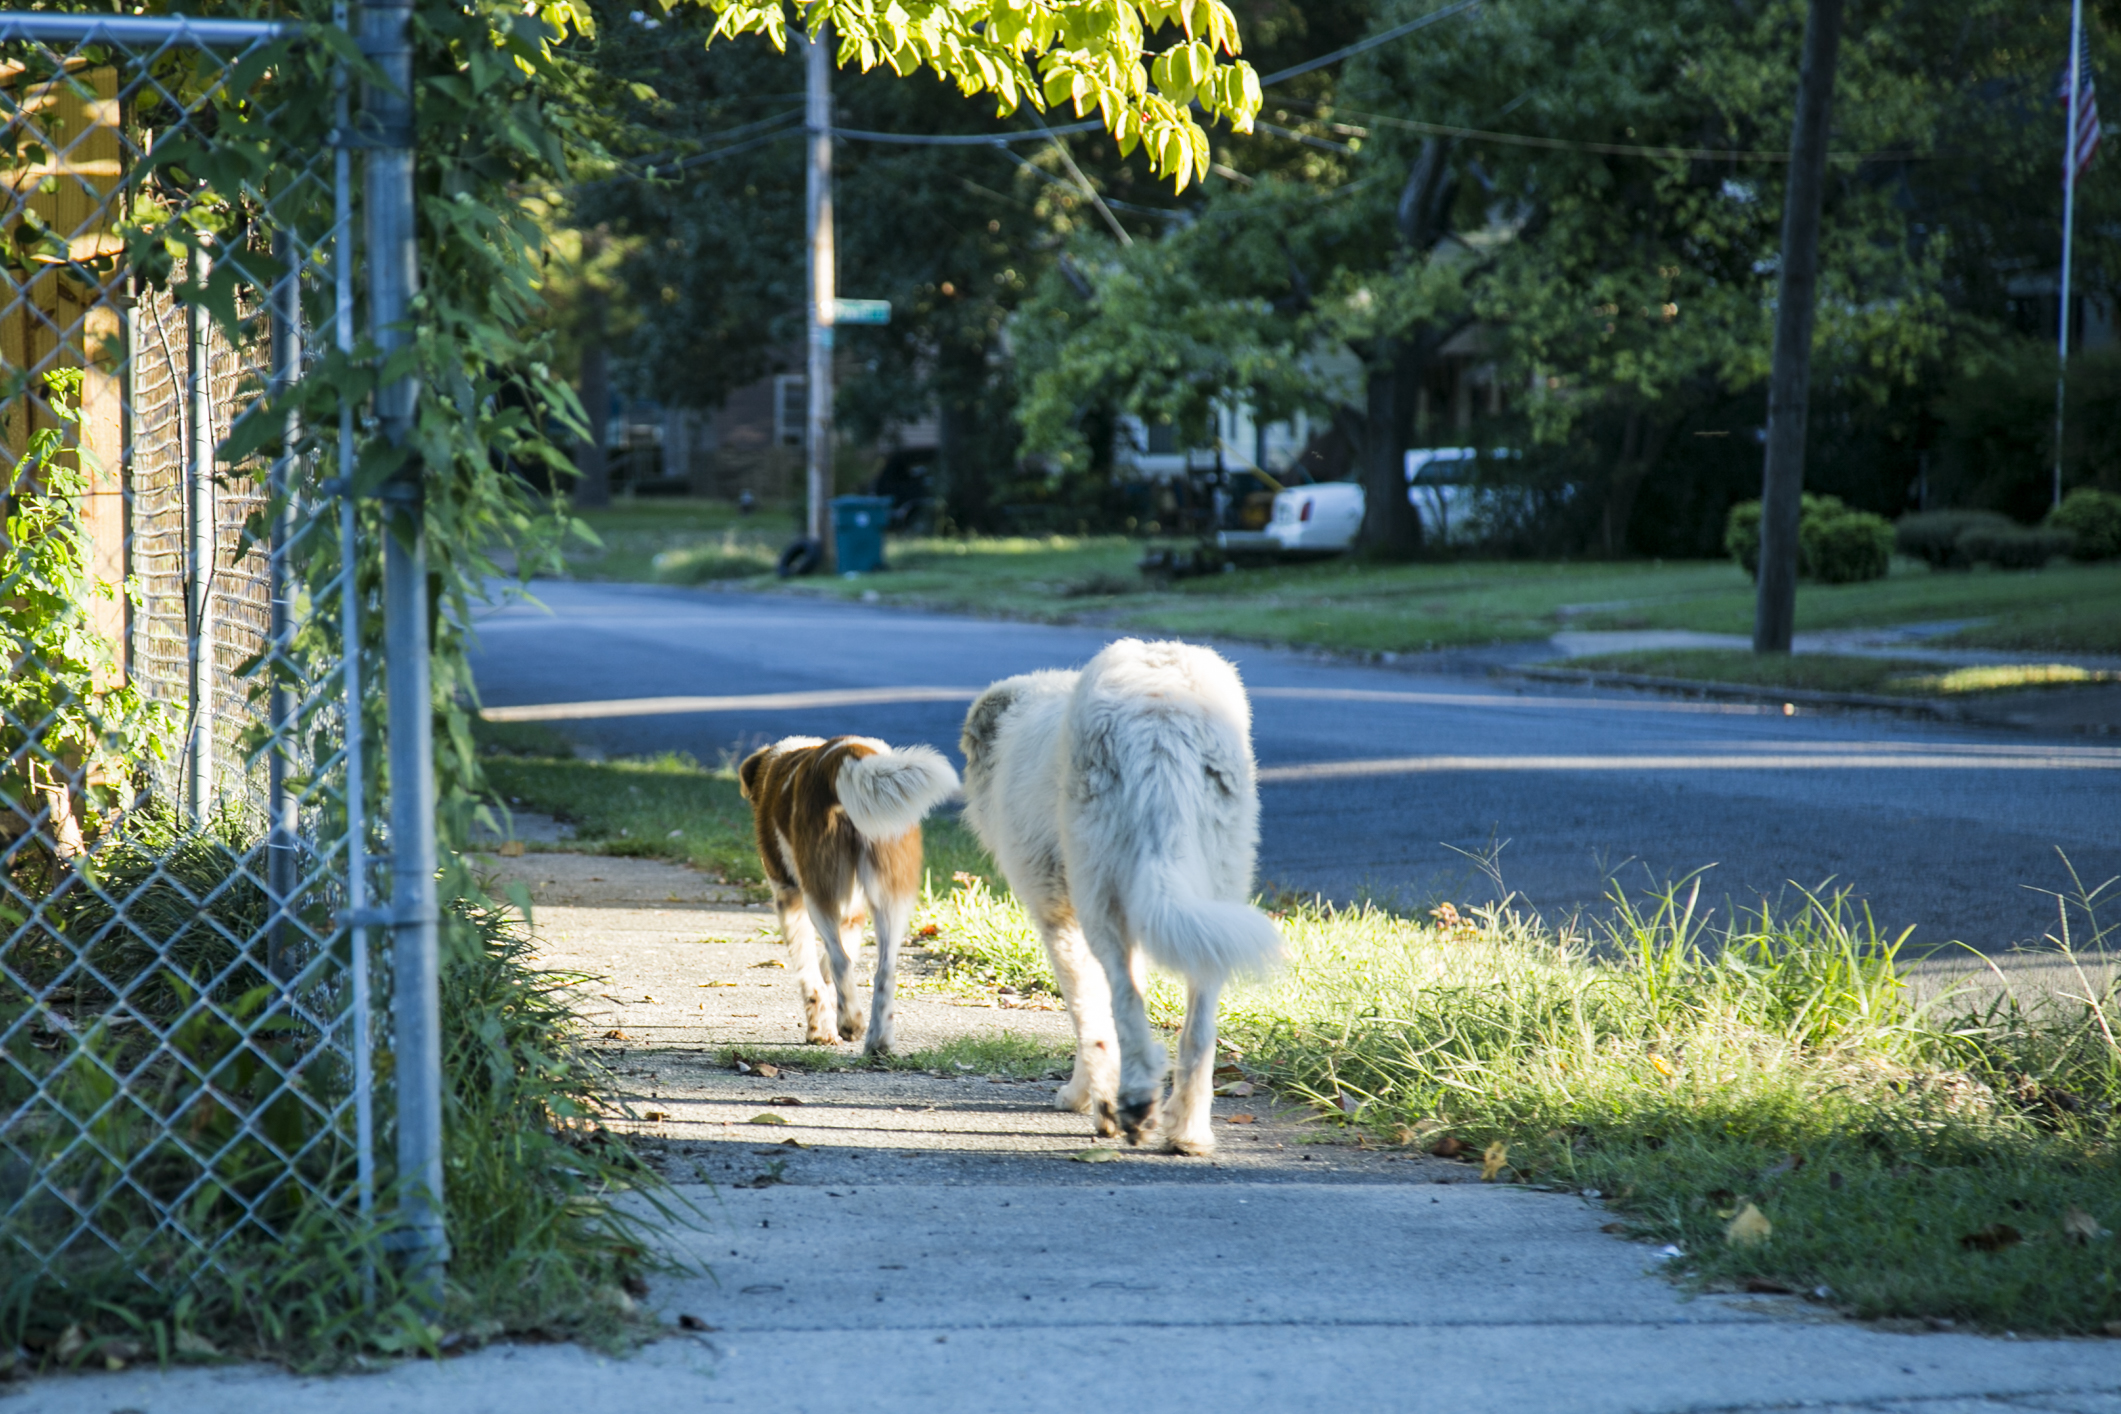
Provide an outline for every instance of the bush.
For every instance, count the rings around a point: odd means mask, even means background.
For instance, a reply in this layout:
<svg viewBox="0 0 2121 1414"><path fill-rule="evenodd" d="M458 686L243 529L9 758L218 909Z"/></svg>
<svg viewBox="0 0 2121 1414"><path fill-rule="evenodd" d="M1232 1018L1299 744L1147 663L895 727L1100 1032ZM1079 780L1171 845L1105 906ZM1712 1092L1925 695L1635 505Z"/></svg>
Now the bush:
<svg viewBox="0 0 2121 1414"><path fill-rule="evenodd" d="M1819 581L1830 584L1858 583L1887 576L1893 543L1893 527L1882 517L1870 512L1847 511L1842 514L1809 519L1800 523L1800 544L1803 566Z"/></svg>
<svg viewBox="0 0 2121 1414"><path fill-rule="evenodd" d="M2089 488L2079 488L2070 492L2061 505L2049 514L2047 525L2071 536L2070 554L2076 559L2090 561L2121 557L2121 496Z"/></svg>
<svg viewBox="0 0 2121 1414"><path fill-rule="evenodd" d="M2003 569L2040 569L2053 557L2070 552L2073 539L2066 531L2024 528L2006 523L2002 526L1978 526L1961 533L1955 552L1967 563L1990 562Z"/></svg>
<svg viewBox="0 0 2121 1414"><path fill-rule="evenodd" d="M1934 569L1967 568L1973 562L1961 557L1958 548L1960 537L1971 529L2007 530L2016 526L2009 518L1993 511L1977 510L1942 510L1907 514L1895 525L1895 548L1902 554L1923 560Z"/></svg>
<svg viewBox="0 0 2121 1414"><path fill-rule="evenodd" d="M1891 548L1891 527L1882 517L1848 508L1837 496L1802 495L1799 534L1799 573L1829 583L1849 583L1883 577L1888 571ZM1724 546L1750 576L1757 578L1761 535L1761 503L1756 500L1733 505L1727 520Z"/></svg>

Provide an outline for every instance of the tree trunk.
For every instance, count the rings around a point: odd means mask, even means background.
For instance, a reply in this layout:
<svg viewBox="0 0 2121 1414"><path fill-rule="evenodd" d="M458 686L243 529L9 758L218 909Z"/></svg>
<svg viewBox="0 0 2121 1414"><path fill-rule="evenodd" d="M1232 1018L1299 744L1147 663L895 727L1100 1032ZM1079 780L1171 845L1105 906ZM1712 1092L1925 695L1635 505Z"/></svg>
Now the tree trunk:
<svg viewBox="0 0 2121 1414"><path fill-rule="evenodd" d="M1405 474L1405 452L1412 415L1413 374L1424 362L1403 341L1385 341L1380 358L1371 364L1367 377L1362 479L1365 490L1365 514L1358 541L1367 552L1387 558L1409 558L1422 548L1422 524L1409 496Z"/></svg>
<svg viewBox="0 0 2121 1414"><path fill-rule="evenodd" d="M592 294L581 360L578 394L585 410L589 431L588 440L577 444L575 461L580 473L573 502L579 507L589 508L609 506L611 498L606 442L610 395L607 348L605 342L605 299L600 292Z"/></svg>
<svg viewBox="0 0 2121 1414"><path fill-rule="evenodd" d="M1628 416L1622 450L1609 481L1609 491L1601 520L1602 550L1609 559L1625 556L1632 513L1640 488L1657 465L1674 424L1651 419L1639 410Z"/></svg>

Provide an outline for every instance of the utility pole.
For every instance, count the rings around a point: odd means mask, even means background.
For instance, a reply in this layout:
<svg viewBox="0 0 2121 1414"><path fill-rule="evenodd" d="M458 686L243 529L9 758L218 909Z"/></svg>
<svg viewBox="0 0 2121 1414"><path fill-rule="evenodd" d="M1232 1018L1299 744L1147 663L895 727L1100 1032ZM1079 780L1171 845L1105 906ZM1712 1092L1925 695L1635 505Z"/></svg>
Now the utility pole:
<svg viewBox="0 0 2121 1414"><path fill-rule="evenodd" d="M2073 235L2076 180L2082 163L2089 160L2087 155L2080 156L2083 116L2081 107L2085 81L2082 0L2073 0L2070 31L2070 54L2066 84L2067 117L2065 122L2062 254L2059 288L2059 325L2051 504L2058 509L2062 501L2067 369L2071 323Z"/></svg>
<svg viewBox="0 0 2121 1414"><path fill-rule="evenodd" d="M808 38L806 53L806 124L809 153L806 193L808 271L806 481L806 535L819 545L827 567L833 558L828 509L832 486L833 333L836 275L831 186L833 144L830 81L832 69L828 29L821 24Z"/></svg>
<svg viewBox="0 0 2121 1414"><path fill-rule="evenodd" d="M1828 130L1844 0L1810 0L1785 200L1776 330L1769 398L1762 500L1762 532L1754 645L1755 653L1788 653L1793 635L1811 354Z"/></svg>

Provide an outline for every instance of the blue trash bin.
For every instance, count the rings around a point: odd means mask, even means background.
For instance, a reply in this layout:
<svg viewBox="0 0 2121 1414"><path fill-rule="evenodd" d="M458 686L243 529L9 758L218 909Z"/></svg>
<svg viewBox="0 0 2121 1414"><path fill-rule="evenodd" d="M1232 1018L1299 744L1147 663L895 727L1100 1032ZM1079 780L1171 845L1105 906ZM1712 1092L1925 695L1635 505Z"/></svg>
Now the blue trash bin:
<svg viewBox="0 0 2121 1414"><path fill-rule="evenodd" d="M889 496L849 496L836 497L832 502L837 569L842 573L866 573L884 568L884 530L889 521L893 502Z"/></svg>

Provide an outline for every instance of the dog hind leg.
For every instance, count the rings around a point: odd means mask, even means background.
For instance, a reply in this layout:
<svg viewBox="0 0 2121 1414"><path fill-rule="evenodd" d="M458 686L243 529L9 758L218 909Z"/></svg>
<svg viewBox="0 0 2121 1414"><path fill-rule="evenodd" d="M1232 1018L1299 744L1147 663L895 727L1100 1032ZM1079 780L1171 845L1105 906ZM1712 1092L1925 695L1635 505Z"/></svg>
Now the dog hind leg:
<svg viewBox="0 0 2121 1414"><path fill-rule="evenodd" d="M1108 1138L1117 1133L1113 1103L1118 1091L1120 1051L1113 1020L1111 988L1103 968L1090 950L1079 925L1071 915L1054 922L1041 922L1040 931L1078 1039L1072 1076L1055 1098L1059 1109L1098 1116L1097 1133Z"/></svg>
<svg viewBox="0 0 2121 1414"><path fill-rule="evenodd" d="M836 1003L835 989L824 977L820 968L818 937L804 899L798 891L777 889L775 897L782 936L788 947L803 1003L806 1039L811 1044L836 1044L839 1038L833 1019Z"/></svg>
<svg viewBox="0 0 2121 1414"><path fill-rule="evenodd" d="M874 924L876 956L866 1050L870 1054L888 1054L895 1045L895 969L899 949L905 937L915 901L913 893L894 890L889 879L865 862L860 870L860 880Z"/></svg>
<svg viewBox="0 0 2121 1414"><path fill-rule="evenodd" d="M1102 899L1081 912L1084 937L1107 979L1110 990L1114 1028L1120 1049L1119 1083L1113 1100L1098 1099L1099 1131L1105 1133L1104 1122L1114 1123L1131 1144L1138 1144L1144 1134L1155 1131L1167 1057L1147 1018L1135 951L1127 938L1115 904Z"/></svg>
<svg viewBox="0 0 2121 1414"><path fill-rule="evenodd" d="M1213 1153L1215 1146L1212 1128L1214 1051L1220 983L1189 985L1188 1008L1181 1036L1171 1099L1165 1118L1165 1132L1168 1145L1179 1153L1202 1156Z"/></svg>
<svg viewBox="0 0 2121 1414"><path fill-rule="evenodd" d="M827 901L810 900L809 916L822 943L837 999L837 1034L840 1039L854 1041L863 1038L865 1027L859 1000L854 993L853 958L842 936L842 921L848 910L843 900ZM860 939L858 930L853 932L852 948L858 952Z"/></svg>

